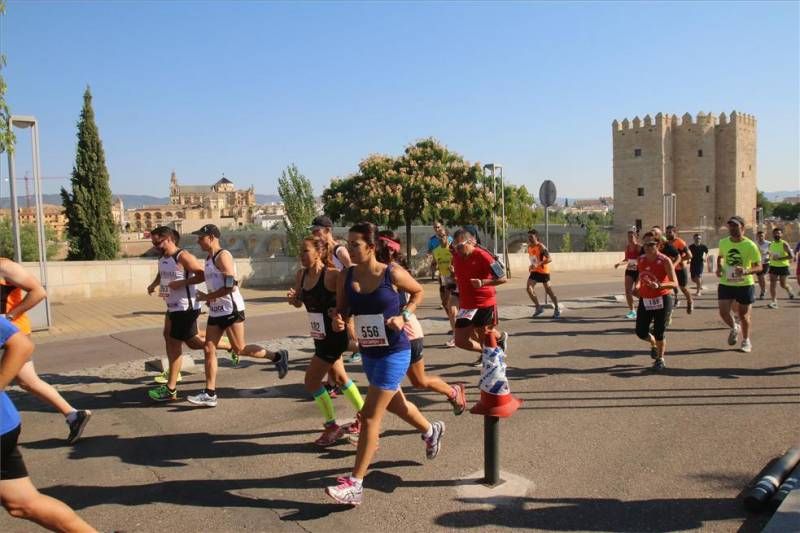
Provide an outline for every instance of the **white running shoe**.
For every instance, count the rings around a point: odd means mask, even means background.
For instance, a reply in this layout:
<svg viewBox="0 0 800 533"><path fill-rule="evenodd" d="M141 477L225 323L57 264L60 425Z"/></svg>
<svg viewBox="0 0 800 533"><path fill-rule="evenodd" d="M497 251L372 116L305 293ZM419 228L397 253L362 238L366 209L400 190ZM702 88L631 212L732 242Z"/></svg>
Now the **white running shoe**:
<svg viewBox="0 0 800 533"><path fill-rule="evenodd" d="M206 391L202 391L200 394L192 396L188 396L187 399L191 404L209 407L215 407L217 404L217 395L210 396Z"/></svg>
<svg viewBox="0 0 800 533"><path fill-rule="evenodd" d="M733 346L736 344L738 337L740 329L739 325L735 324L733 328L731 328L729 333L728 340L728 345Z"/></svg>
<svg viewBox="0 0 800 533"><path fill-rule="evenodd" d="M330 486L325 489L326 494L339 503L351 505L355 506L360 505L363 501L363 485L354 481L349 476L337 477L338 486Z"/></svg>
<svg viewBox="0 0 800 533"><path fill-rule="evenodd" d="M741 351L745 353L750 353L752 350L752 345L750 340L748 339L743 339L742 342L741 347Z"/></svg>

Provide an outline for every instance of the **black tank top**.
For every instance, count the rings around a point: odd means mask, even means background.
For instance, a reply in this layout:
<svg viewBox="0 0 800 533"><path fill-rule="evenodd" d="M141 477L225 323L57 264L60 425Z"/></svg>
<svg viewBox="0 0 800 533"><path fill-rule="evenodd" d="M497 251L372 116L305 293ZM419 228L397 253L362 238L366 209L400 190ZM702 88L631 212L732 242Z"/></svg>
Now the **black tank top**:
<svg viewBox="0 0 800 533"><path fill-rule="evenodd" d="M304 286L304 282L308 271L304 269L301 281L301 299L305 306L308 312L318 313L322 313L326 331L332 331L331 326L331 320L328 315L328 309L336 307L336 293L328 290L325 286L325 269L323 269L315 286L308 290Z"/></svg>

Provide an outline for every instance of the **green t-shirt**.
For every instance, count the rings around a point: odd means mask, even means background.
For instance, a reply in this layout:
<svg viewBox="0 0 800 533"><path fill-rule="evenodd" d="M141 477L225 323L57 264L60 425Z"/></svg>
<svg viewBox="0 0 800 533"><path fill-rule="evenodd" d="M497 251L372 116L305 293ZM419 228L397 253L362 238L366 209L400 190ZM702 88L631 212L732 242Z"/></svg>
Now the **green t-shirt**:
<svg viewBox="0 0 800 533"><path fill-rule="evenodd" d="M719 246L719 255L721 259L722 273L719 283L722 285L733 286L749 286L754 284L754 278L752 274L737 276L735 272L735 267L741 267L745 270L751 269L752 267L761 263L761 255L758 246L748 238L744 237L738 242L733 242L730 237L720 239Z"/></svg>
<svg viewBox="0 0 800 533"><path fill-rule="evenodd" d="M771 241L769 246L770 258L775 257L781 257L789 255L785 249L789 247L785 240L775 241ZM790 266L790 258L778 260L770 259L769 264L772 267L786 267Z"/></svg>
<svg viewBox="0 0 800 533"><path fill-rule="evenodd" d="M439 273L443 276L451 276L450 267L452 260L452 254L449 247L445 247L437 246L432 252L434 258L436 262Z"/></svg>

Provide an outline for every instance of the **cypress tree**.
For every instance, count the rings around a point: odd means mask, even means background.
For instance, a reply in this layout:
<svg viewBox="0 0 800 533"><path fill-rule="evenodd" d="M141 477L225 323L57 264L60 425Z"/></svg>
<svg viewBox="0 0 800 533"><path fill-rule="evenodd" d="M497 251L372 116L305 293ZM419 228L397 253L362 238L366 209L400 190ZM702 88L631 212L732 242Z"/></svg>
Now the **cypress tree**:
<svg viewBox="0 0 800 533"><path fill-rule="evenodd" d="M71 178L72 194L61 188L62 200L68 220L67 229L69 244L68 260L107 260L116 258L119 248L119 236L111 212L112 196L108 171L106 166L104 152L95 120L90 89L87 87L84 96L84 104L78 124L76 159Z"/></svg>

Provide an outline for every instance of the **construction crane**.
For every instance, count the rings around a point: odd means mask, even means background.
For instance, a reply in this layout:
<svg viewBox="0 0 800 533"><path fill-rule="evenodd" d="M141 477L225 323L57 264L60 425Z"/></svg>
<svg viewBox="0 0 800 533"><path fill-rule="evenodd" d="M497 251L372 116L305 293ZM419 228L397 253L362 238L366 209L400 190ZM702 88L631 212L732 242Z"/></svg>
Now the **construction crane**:
<svg viewBox="0 0 800 533"><path fill-rule="evenodd" d="M30 175L30 171L26 171L23 178L17 178L17 180L24 180L25 186L26 210L30 210L30 197L31 199L30 190L30 181L33 179ZM39 179L46 180L66 180L71 178L65 176L63 177L42 177Z"/></svg>

